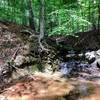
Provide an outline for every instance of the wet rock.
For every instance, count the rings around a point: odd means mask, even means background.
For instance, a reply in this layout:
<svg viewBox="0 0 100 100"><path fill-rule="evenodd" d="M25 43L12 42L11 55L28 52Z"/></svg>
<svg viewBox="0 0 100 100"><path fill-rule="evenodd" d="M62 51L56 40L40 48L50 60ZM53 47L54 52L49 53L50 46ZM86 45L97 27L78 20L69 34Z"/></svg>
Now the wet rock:
<svg viewBox="0 0 100 100"><path fill-rule="evenodd" d="M79 73L80 72L84 72L89 73L89 68L92 66L88 64L89 63L78 61L67 61L69 62L61 63L59 66L59 70L63 75L64 76L69 76L73 75L73 76Z"/></svg>
<svg viewBox="0 0 100 100"><path fill-rule="evenodd" d="M100 68L100 58L98 59L97 60L97 67Z"/></svg>
<svg viewBox="0 0 100 100"><path fill-rule="evenodd" d="M81 72L88 72L89 71L88 68L92 67L87 63L81 63L77 65L76 70L76 71Z"/></svg>
<svg viewBox="0 0 100 100"><path fill-rule="evenodd" d="M100 56L100 49L96 51L97 55Z"/></svg>
<svg viewBox="0 0 100 100"><path fill-rule="evenodd" d="M73 62L64 62L66 63L61 63L59 66L59 70L64 76L68 76L72 70L73 66L75 66L75 63Z"/></svg>
<svg viewBox="0 0 100 100"><path fill-rule="evenodd" d="M91 52L87 52L85 53L85 57L88 61L89 63L93 63L95 61L96 57L95 56L95 52L93 51Z"/></svg>

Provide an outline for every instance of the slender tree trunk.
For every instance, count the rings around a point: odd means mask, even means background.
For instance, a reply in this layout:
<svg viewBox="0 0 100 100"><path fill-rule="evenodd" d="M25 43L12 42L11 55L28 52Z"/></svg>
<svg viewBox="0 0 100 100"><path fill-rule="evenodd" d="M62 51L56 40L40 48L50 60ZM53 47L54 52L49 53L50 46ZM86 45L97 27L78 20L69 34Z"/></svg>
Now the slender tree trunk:
<svg viewBox="0 0 100 100"><path fill-rule="evenodd" d="M39 27L40 31L39 29L40 33L40 39L43 39L44 37L44 26L45 22L44 17L44 13L45 7L44 9L45 4L44 3L45 1L44 0L40 0L40 17L39 22L40 20L39 24L40 28Z"/></svg>
<svg viewBox="0 0 100 100"><path fill-rule="evenodd" d="M35 30L35 27L34 16L32 5L32 0L28 0L28 4L29 16L29 24L32 29Z"/></svg>
<svg viewBox="0 0 100 100"><path fill-rule="evenodd" d="M98 3L98 30L100 26L100 19L99 21L100 17L100 5Z"/></svg>
<svg viewBox="0 0 100 100"><path fill-rule="evenodd" d="M96 30L96 26L95 15L94 16L95 12L92 12L92 26L93 30ZM94 7L95 3L95 0L92 0L92 7L95 8L95 5Z"/></svg>
<svg viewBox="0 0 100 100"><path fill-rule="evenodd" d="M42 44L42 40L44 39L45 31L45 0L40 0L40 13L39 26L40 35L39 36L39 44L42 50L46 50L48 49L45 49L43 45Z"/></svg>

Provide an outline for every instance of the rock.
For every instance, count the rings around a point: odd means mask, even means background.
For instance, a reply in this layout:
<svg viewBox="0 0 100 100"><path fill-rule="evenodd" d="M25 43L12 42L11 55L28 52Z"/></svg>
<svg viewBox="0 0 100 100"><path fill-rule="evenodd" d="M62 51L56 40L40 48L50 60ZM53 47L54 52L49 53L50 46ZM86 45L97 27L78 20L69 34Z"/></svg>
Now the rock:
<svg viewBox="0 0 100 100"><path fill-rule="evenodd" d="M100 49L96 51L97 55L100 56Z"/></svg>
<svg viewBox="0 0 100 100"><path fill-rule="evenodd" d="M96 60L97 64L97 67L100 68L100 58Z"/></svg>
<svg viewBox="0 0 100 100"><path fill-rule="evenodd" d="M81 98L76 100L100 100L100 85L99 85L95 83L87 83L87 90L86 91L88 92L87 95L79 97ZM82 93L83 95L83 92Z"/></svg>
<svg viewBox="0 0 100 100"><path fill-rule="evenodd" d="M25 63L25 56L21 55L20 55L16 56L16 57L14 61L15 65L19 67L24 63Z"/></svg>
<svg viewBox="0 0 100 100"><path fill-rule="evenodd" d="M46 62L44 72L47 73L51 73L49 74L53 73L53 70L51 65L47 63Z"/></svg>
<svg viewBox="0 0 100 100"><path fill-rule="evenodd" d="M95 82L83 80L79 80L75 79L77 80L73 80L73 83L71 79L72 84L76 87L75 88L73 92L69 92L73 94L68 95L66 99L71 100L100 100L100 85Z"/></svg>
<svg viewBox="0 0 100 100"><path fill-rule="evenodd" d="M16 56L16 57L14 61L15 66L18 67L24 67L24 65L31 64L33 64L31 63L38 61L36 60L38 59L31 56L27 56L20 55ZM26 67L26 66L25 65L25 67Z"/></svg>
<svg viewBox="0 0 100 100"><path fill-rule="evenodd" d="M80 61L75 61L77 60L73 61L70 61L62 63L59 65L59 70L62 74L64 76L68 76L72 77L72 74L74 76L79 74L81 72L89 73L90 72L89 68L92 66L88 64L88 63Z"/></svg>
<svg viewBox="0 0 100 100"><path fill-rule="evenodd" d="M64 78L60 78L62 77L62 73L59 72L49 73L44 72L46 73L39 72L35 72L34 75L37 76L46 77L44 78L51 79L61 81L62 81L66 82L63 80L67 80Z"/></svg>
<svg viewBox="0 0 100 100"><path fill-rule="evenodd" d="M7 83L11 77L12 75L13 70L12 66L8 65L10 64L5 63L5 64L0 66L0 87L2 83L4 86L4 83Z"/></svg>
<svg viewBox="0 0 100 100"><path fill-rule="evenodd" d="M100 84L100 75L99 77L97 76L94 77L93 76L91 80L97 83L98 84Z"/></svg>
<svg viewBox="0 0 100 100"><path fill-rule="evenodd" d="M60 72L55 72L52 74L52 78L55 80L65 81L67 79L63 78L62 77L62 73ZM61 79L60 80L60 78L61 78Z"/></svg>
<svg viewBox="0 0 100 100"><path fill-rule="evenodd" d="M5 96L1 95L0 96L0 100L5 100L6 99Z"/></svg>
<svg viewBox="0 0 100 100"><path fill-rule="evenodd" d="M77 55L73 54L68 54L67 53L66 58L73 58Z"/></svg>
<svg viewBox="0 0 100 100"><path fill-rule="evenodd" d="M72 70L73 66L75 66L73 62L64 62L66 63L61 63L59 66L59 70L63 75L64 76L68 76Z"/></svg>
<svg viewBox="0 0 100 100"><path fill-rule="evenodd" d="M85 53L85 56L89 63L93 63L95 61L96 57L95 56L95 52L93 51L91 52L89 52Z"/></svg>
<svg viewBox="0 0 100 100"><path fill-rule="evenodd" d="M78 66L73 69L76 70L78 72L88 72L90 70L88 68L92 67L87 63L82 63L82 62L76 65Z"/></svg>
<svg viewBox="0 0 100 100"><path fill-rule="evenodd" d="M25 56L30 54L30 48L29 44L25 45L23 48L23 53L22 51L23 55L25 55Z"/></svg>

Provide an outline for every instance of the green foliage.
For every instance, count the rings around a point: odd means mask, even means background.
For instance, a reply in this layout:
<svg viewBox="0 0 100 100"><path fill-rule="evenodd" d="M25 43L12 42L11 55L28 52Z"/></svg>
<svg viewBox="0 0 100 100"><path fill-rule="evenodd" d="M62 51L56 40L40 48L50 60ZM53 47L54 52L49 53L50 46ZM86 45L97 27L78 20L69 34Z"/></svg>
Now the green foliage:
<svg viewBox="0 0 100 100"><path fill-rule="evenodd" d="M26 17L28 16L27 9L27 5L26 7L27 2L25 2L25 0L24 1L20 0L21 1L15 0L1 0L0 3L1 1L0 6L0 17L1 19L5 19L9 21L15 22L19 24L27 24L27 20Z"/></svg>
<svg viewBox="0 0 100 100"><path fill-rule="evenodd" d="M81 13L77 12L77 10L68 9L64 8L62 8L60 9L55 11L49 14L49 16L51 16L50 20L48 20L54 24L55 23L56 23L52 30L52 32L49 32L49 35L74 35L74 33L83 31L83 27L85 31L86 30L88 30L85 28L90 27L91 27L91 22L87 21L86 19L81 16L79 16L80 14Z"/></svg>
<svg viewBox="0 0 100 100"><path fill-rule="evenodd" d="M84 31L86 31L92 28L92 24L94 23L97 24L99 19L98 18L98 8L99 0L94 0L94 2L90 0L63 0L64 1L62 5L58 6L58 8L53 11L51 11L48 15L49 22L47 23L50 24L52 26L52 30L49 28L48 30L49 36L54 35L65 35L63 36L69 35L73 35L74 37L75 33L76 33ZM48 27L50 27L49 25Z"/></svg>
<svg viewBox="0 0 100 100"><path fill-rule="evenodd" d="M74 33L85 31L91 29L93 23L97 24L96 25L100 22L99 15L100 17L99 12L100 12L98 8L99 4L100 4L100 0L45 0L46 4L45 14L46 24L45 22L46 28L46 34L47 32L49 36L54 35L65 35L63 36L71 35L75 35ZM6 20L15 22L19 24L29 25L29 15L28 4L28 0L1 0L0 3L0 19L6 19ZM32 0L33 2L33 8L35 23L36 28L38 31L39 23L39 10L40 4L39 0Z"/></svg>

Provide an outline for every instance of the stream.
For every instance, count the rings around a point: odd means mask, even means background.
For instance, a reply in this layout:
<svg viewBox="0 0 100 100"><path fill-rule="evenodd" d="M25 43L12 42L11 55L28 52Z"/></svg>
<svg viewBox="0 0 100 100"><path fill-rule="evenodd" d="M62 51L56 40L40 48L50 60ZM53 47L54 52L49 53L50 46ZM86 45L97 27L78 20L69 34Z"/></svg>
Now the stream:
<svg viewBox="0 0 100 100"><path fill-rule="evenodd" d="M59 63L57 71L61 73L63 75L60 77L69 78L67 79L74 78L75 78L79 80L83 80L95 82L95 83L100 84L100 50L92 51L89 50L83 53L76 53L75 51L71 51L69 52L65 55L64 56L63 58L65 59L63 60ZM66 60L65 58L66 56Z"/></svg>

